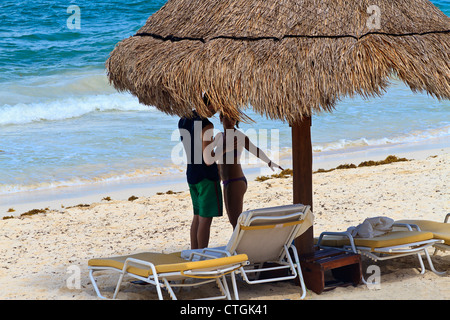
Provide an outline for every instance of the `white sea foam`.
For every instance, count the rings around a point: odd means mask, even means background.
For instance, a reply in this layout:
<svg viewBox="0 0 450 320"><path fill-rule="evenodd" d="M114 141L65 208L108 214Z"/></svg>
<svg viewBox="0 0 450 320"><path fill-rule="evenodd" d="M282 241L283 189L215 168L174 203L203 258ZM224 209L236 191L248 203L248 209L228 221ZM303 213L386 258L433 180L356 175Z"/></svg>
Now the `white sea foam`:
<svg viewBox="0 0 450 320"><path fill-rule="evenodd" d="M75 71L61 71L52 75L44 75L29 76L4 83L0 86L0 105L8 104L13 105L20 103L31 103L44 101L50 99L54 100L62 97L91 95L98 94L107 94L116 92L113 87L109 85L105 71L97 69L88 68Z"/></svg>
<svg viewBox="0 0 450 320"><path fill-rule="evenodd" d="M44 102L28 103L20 103L13 105L6 105L0 106L0 125L23 124L39 121L48 121L61 120L79 117L92 112L121 111L148 111L154 108L140 104L135 98L128 94L112 93L113 94L91 95L87 96L71 97Z"/></svg>
<svg viewBox="0 0 450 320"><path fill-rule="evenodd" d="M418 142L430 139L439 138L450 136L450 124L442 127L425 130L419 130L391 137L383 137L371 139L365 138L361 138L353 140L349 139L340 139L337 141L326 143L321 143L313 145L313 151L316 152L343 150L351 148L356 148L378 146L397 144L412 143Z"/></svg>
<svg viewBox="0 0 450 320"><path fill-rule="evenodd" d="M23 124L39 121L63 120L81 116L91 112L120 111L147 111L153 108L139 104L138 100L130 94L117 92L114 88L109 85L106 75L103 70L94 69L68 73L62 72L54 75L29 77L4 84L0 87L0 125Z"/></svg>

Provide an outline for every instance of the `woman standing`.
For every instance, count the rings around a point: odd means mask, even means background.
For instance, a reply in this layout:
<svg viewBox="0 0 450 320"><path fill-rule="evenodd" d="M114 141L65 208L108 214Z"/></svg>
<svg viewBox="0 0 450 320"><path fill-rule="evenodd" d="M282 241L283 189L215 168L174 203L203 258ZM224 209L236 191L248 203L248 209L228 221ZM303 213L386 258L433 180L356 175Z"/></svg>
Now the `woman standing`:
<svg viewBox="0 0 450 320"><path fill-rule="evenodd" d="M276 168L283 170L279 165L271 161L263 151L254 145L246 135L237 129L238 123L237 121L225 116L221 113L219 117L225 131L217 134L214 139L212 146L213 152L211 148L204 154L205 163L210 164L217 160L220 177L223 183L223 190L225 207L231 224L235 228L239 216L243 210L243 205L244 195L247 189L247 181L240 163L240 158L244 148L263 161L273 170Z"/></svg>

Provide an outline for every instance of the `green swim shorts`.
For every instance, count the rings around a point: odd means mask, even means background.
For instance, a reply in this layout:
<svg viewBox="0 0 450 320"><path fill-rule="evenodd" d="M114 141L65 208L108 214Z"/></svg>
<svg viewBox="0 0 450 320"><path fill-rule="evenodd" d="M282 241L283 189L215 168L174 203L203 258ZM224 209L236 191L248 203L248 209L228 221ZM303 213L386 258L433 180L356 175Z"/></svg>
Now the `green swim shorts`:
<svg viewBox="0 0 450 320"><path fill-rule="evenodd" d="M213 181L208 179L204 179L196 184L189 184L190 193L192 200L194 211L194 215L198 215L201 217L217 217L222 216L223 212L222 194L221 190L220 181Z"/></svg>

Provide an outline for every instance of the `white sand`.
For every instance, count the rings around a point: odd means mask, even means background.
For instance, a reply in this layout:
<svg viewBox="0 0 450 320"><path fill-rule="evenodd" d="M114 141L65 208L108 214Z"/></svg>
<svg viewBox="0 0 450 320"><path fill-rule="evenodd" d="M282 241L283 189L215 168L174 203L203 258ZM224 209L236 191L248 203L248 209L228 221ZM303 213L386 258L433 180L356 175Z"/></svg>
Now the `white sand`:
<svg viewBox="0 0 450 320"><path fill-rule="evenodd" d="M89 202L89 207L60 208L43 214L0 221L0 299L98 299L88 278L87 261L91 258L134 253L142 251L171 252L189 248L189 232L192 208L189 194L185 188L180 193L169 195L153 195L132 201L120 200ZM333 171L328 173L321 173L313 175L314 191L315 236L324 231L341 231L360 223L368 216L386 216L396 219L414 218L441 221L450 210L450 190L449 186L450 158L448 151L442 149L418 160L371 167ZM430 271L426 262L427 270L423 276L419 274L417 259L413 256L376 263L381 267L381 289L372 291L365 286L338 288L318 295L308 290L307 299L450 299L450 275L439 276ZM244 210L287 204L292 202L292 178L282 179L272 179L262 182L250 181L246 196ZM291 282L283 282L251 286L239 280L240 299L300 299L299 287ZM210 247L226 244L231 234L231 228L225 216L213 220ZM119 295L120 299L156 299L155 291L149 286L132 285L126 280ZM99 284L106 296L111 296L118 276L114 273L99 273ZM450 254L441 252L432 257L437 270L450 270ZM184 290L178 295L182 300L191 298L200 292L214 287L199 290ZM71 288L77 275L73 270L79 271L80 288ZM363 269L374 262L364 259ZM166 187L164 191L176 189L176 187Z"/></svg>

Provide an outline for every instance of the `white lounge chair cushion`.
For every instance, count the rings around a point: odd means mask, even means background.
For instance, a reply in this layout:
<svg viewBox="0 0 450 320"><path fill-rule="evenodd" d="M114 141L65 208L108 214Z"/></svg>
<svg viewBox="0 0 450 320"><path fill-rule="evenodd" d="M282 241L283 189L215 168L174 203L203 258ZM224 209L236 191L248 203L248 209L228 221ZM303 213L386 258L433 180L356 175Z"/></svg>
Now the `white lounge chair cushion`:
<svg viewBox="0 0 450 320"><path fill-rule="evenodd" d="M226 252L234 252L247 254L251 263L273 261L278 260L283 251L283 244L290 244L288 240L290 235L294 239L302 234L313 224L314 216L308 206L299 205L290 205L252 210L244 212L239 216L238 223L241 227L239 231L236 229L226 247ZM303 218L287 218L277 222L265 221L264 217L272 217L283 216L299 212L303 214ZM296 226L290 222L299 223L300 227L295 235L290 234L289 230ZM241 232L247 232L251 230L251 236L242 238L239 238ZM253 218L257 218L251 224L249 223ZM292 228L282 228L283 225ZM265 226L273 226L268 228ZM259 219L257 217L263 217Z"/></svg>

